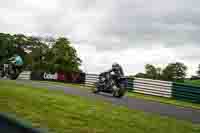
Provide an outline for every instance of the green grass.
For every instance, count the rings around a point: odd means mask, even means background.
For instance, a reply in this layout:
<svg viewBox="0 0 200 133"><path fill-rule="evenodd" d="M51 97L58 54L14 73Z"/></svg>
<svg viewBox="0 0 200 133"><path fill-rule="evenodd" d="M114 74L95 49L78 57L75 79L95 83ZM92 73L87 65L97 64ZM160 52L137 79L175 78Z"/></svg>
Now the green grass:
<svg viewBox="0 0 200 133"><path fill-rule="evenodd" d="M177 106L192 108L196 109L200 109L200 104L187 102L183 101L170 98L161 97L157 96L146 95L137 93L128 93L128 96L135 98L148 100L162 103L169 104Z"/></svg>
<svg viewBox="0 0 200 133"><path fill-rule="evenodd" d="M176 106L187 107L191 108L200 109L200 104L188 102L183 101L169 98L162 97L156 96L147 95L136 93L129 92L126 94L130 97L141 99L149 100L158 102L167 104L171 104ZM62 83L54 82L42 81L40 82L56 85L62 85L68 87L80 88L87 89L91 89L87 87L86 87L76 84L70 84Z"/></svg>
<svg viewBox="0 0 200 133"><path fill-rule="evenodd" d="M8 112L15 115L19 118L24 120L29 121L33 124L33 127L38 127L49 128L49 132L62 133L134 133L196 133L200 133L200 125L195 125L189 122L185 121L176 120L172 118L165 117L161 117L157 115L150 114L137 111L130 110L125 107L118 107L108 103L101 101L94 100L90 100L86 98L75 96L70 95L66 95L61 91L50 91L44 88L38 89L28 86L22 85L18 85L13 81L0 81L0 112Z"/></svg>

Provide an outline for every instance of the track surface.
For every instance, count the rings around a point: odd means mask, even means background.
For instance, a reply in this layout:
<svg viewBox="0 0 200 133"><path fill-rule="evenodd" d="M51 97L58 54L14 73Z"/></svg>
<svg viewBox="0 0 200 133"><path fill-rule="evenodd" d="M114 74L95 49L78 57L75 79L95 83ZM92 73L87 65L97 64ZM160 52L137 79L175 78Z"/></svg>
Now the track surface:
<svg viewBox="0 0 200 133"><path fill-rule="evenodd" d="M51 90L64 90L65 93L68 94L76 95L86 97L93 99L99 99L104 100L110 102L115 105L122 105L127 107L130 109L132 109L146 112L151 113L158 114L162 116L174 117L174 118L182 120L186 120L190 121L194 123L200 123L200 110L189 108L175 106L167 104L160 103L146 100L133 98L128 97L124 97L120 99L112 97L112 96L105 94L94 94L89 91L90 90L85 90L76 88L68 87L60 85L53 85L48 83L44 83L32 81L28 81L18 80L19 81L15 81L19 84L25 84L33 86L36 88L40 88L42 87L47 88Z"/></svg>

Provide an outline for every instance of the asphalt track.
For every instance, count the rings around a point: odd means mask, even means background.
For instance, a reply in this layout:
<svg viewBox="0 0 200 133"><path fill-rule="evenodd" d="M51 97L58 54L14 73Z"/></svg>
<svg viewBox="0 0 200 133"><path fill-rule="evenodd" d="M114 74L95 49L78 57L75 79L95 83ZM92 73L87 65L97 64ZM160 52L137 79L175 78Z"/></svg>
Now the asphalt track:
<svg viewBox="0 0 200 133"><path fill-rule="evenodd" d="M102 100L107 101L115 105L120 105L128 107L130 109L132 109L150 113L157 114L161 115L162 116L172 117L181 120L185 120L190 121L193 123L195 123L200 124L200 110L196 109L182 107L156 102L140 99L139 99L128 97L127 96L120 99L119 98L115 98L109 95L105 94L94 94L92 93L88 90L86 90L78 88L68 87L60 85L55 85L47 83L41 82L30 81L18 80L19 81L15 81L19 84L23 84L30 85L36 88L47 88L50 90L64 90L65 93L68 94L81 96L90 98L91 99L98 99Z"/></svg>

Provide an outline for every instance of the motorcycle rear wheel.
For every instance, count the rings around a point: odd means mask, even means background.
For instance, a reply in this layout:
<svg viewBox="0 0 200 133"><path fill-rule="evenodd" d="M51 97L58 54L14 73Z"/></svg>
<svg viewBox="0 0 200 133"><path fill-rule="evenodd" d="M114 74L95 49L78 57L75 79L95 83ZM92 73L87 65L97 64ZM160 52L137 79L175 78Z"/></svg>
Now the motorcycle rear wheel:
<svg viewBox="0 0 200 133"><path fill-rule="evenodd" d="M10 80L16 80L18 76L17 74L9 74L8 77Z"/></svg>

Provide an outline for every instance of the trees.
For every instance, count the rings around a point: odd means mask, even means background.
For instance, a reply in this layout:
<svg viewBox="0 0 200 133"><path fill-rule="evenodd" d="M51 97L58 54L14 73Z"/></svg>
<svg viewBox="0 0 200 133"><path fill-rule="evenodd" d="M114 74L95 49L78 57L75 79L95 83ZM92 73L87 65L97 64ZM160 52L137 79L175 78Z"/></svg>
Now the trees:
<svg viewBox="0 0 200 133"><path fill-rule="evenodd" d="M28 59L26 58L28 54L27 51L28 50L32 50L33 46L33 44L35 45L36 43L32 41L30 41L30 37L28 37L22 34L18 34L12 35L8 34L0 33L0 63L2 64L6 62L8 58L9 58L15 54L16 54L16 53L20 55L24 60L25 65L29 63L28 62L30 58Z"/></svg>
<svg viewBox="0 0 200 133"><path fill-rule="evenodd" d="M29 61L29 63L32 67L33 70L47 70L48 66L45 65L44 57L45 57L47 52L49 48L48 45L41 41L42 40L38 37L29 37L29 41L28 39L30 45L28 49L31 51L29 55L30 55L31 59L30 57L31 61Z"/></svg>
<svg viewBox="0 0 200 133"><path fill-rule="evenodd" d="M79 71L79 67L81 63L81 59L78 56L75 49L71 46L70 45L70 41L66 38L62 38L64 37L56 39L55 42L52 42L52 46L51 48L47 45L43 43L40 41L37 42L39 47L34 47L32 50L31 54L33 61L33 69L36 70L40 70L53 72L57 72L59 71L64 72L68 72L75 71L75 72Z"/></svg>
<svg viewBox="0 0 200 133"><path fill-rule="evenodd" d="M76 49L71 46L70 45L70 41L66 38L58 38L55 43L52 47L48 53L47 61L51 59L48 57L54 57L49 62L52 67L51 68L52 71L67 71L65 72L75 71L75 72L79 71L79 67L81 63L81 60L77 55Z"/></svg>
<svg viewBox="0 0 200 133"><path fill-rule="evenodd" d="M0 33L0 64L2 64L6 63L7 59L11 57L15 52L16 54L16 49L13 44L14 44L13 36L12 36L9 34Z"/></svg>
<svg viewBox="0 0 200 133"><path fill-rule="evenodd" d="M137 73L135 76L135 77L140 78L147 78L147 75L144 73Z"/></svg>
<svg viewBox="0 0 200 133"><path fill-rule="evenodd" d="M71 46L70 45L70 41L66 38L63 37L56 40L53 38L46 38L42 40L42 38L41 37L31 36L26 36L22 34L18 34L12 35L8 34L0 33L0 64L2 64L6 62L9 57L13 56L16 53L20 55L21 55L24 60L25 66L29 66L33 69L35 70L52 71L64 71L62 72L80 71L79 67L81 63L81 59L79 58L75 49Z"/></svg>
<svg viewBox="0 0 200 133"><path fill-rule="evenodd" d="M184 81L184 80L186 76L187 67L182 63L178 62L174 62L176 63L171 63L166 66L163 70L159 67L156 68L156 67L150 64L145 65L145 73L139 73L135 75L135 77L142 78L146 78L159 80L174 81Z"/></svg>
<svg viewBox="0 0 200 133"><path fill-rule="evenodd" d="M69 72L76 71L74 72L80 71L79 69L80 63L81 65L81 60L78 56L76 50L71 46L70 45L70 41L66 38L63 37L58 39L54 41L51 41L52 46L50 47L49 48L48 44L42 43L39 39L35 38L32 38L33 43L36 44L37 42L37 45L32 48L32 52L30 53L33 61L32 62L32 67L34 70L38 70L54 72L59 72L57 71L65 72Z"/></svg>
<svg viewBox="0 0 200 133"><path fill-rule="evenodd" d="M145 73L137 73L135 76L135 77L142 78L156 79L160 80L158 79L161 79L162 75L162 69L159 67L155 67L155 66L150 64L146 64L145 67Z"/></svg>
<svg viewBox="0 0 200 133"><path fill-rule="evenodd" d="M157 77L157 71L156 67L150 64L146 64L148 65L145 65L145 70L147 78L154 79L158 78Z"/></svg>
<svg viewBox="0 0 200 133"><path fill-rule="evenodd" d="M163 71L162 77L164 80L173 81L184 81L184 80L186 76L187 66L186 67L183 63L177 62L176 63L172 63L168 64L168 65Z"/></svg>
<svg viewBox="0 0 200 133"><path fill-rule="evenodd" d="M162 79L162 68L158 67L156 69L157 74L156 75L156 79Z"/></svg>
<svg viewBox="0 0 200 133"><path fill-rule="evenodd" d="M145 65L145 74L142 74L141 76L152 79L161 79L162 69L160 67L156 67L150 64L146 64L148 65Z"/></svg>

